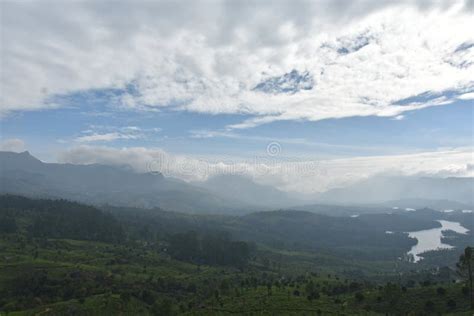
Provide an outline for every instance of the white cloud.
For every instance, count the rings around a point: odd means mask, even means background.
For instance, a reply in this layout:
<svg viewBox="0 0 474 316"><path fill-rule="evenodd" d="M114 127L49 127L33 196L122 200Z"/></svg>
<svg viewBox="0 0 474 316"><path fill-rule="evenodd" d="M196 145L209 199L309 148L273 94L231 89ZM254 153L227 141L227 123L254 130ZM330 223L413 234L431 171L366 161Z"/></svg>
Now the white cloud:
<svg viewBox="0 0 474 316"><path fill-rule="evenodd" d="M392 119L395 120L403 120L405 117L403 115L399 115L397 116L396 116Z"/></svg>
<svg viewBox="0 0 474 316"><path fill-rule="evenodd" d="M107 142L116 140L121 139L135 139L140 138L140 135L124 134L114 132L112 133L99 134L95 133L88 135L84 136L80 136L76 138L75 137L75 141L80 142Z"/></svg>
<svg viewBox="0 0 474 316"><path fill-rule="evenodd" d="M474 98L474 92L470 92L472 93L467 93L459 95L458 98L462 100L473 100Z"/></svg>
<svg viewBox="0 0 474 316"><path fill-rule="evenodd" d="M472 167L472 148L464 148L398 155L361 157L338 159L317 160L311 159L292 159L271 155L264 155L245 160L226 157L202 158L191 156L170 154L158 148L148 148L138 147L120 148L89 146L79 146L63 152L58 161L80 164L89 164L94 163L118 165L129 165L139 172L159 171L166 175L189 181L204 180L211 176L219 174L238 174L250 176L260 183L275 185L283 190L307 193L313 193L331 188L342 186L371 176L376 174L385 173L410 175L421 174L433 176L474 176L474 171Z"/></svg>
<svg viewBox="0 0 474 316"><path fill-rule="evenodd" d="M25 147L25 143L23 140L16 138L12 138L10 139L6 139L1 141L0 144L0 151L20 152L26 151Z"/></svg>
<svg viewBox="0 0 474 316"><path fill-rule="evenodd" d="M403 2L363 1L350 6L338 1L295 2L291 1L257 2L246 5L234 2L165 2L132 4L128 2L98 3L73 1L49 5L45 2L2 2L3 15L2 76L1 113L61 106L53 96L92 89L127 88L128 93L115 100L117 106L139 110L165 107L204 113L247 113L256 117L228 128L245 128L278 120L313 120L370 115L396 117L404 112L454 102L457 93L467 95L474 89L472 75L474 64L474 37L468 30L474 29L474 16L468 2ZM294 94L270 95L252 91L253 87L266 78L282 75L294 69L307 70L314 76L315 88ZM430 101L413 102L402 106L395 104L399 100L427 92L455 91L454 96Z"/></svg>
<svg viewBox="0 0 474 316"><path fill-rule="evenodd" d="M130 140L143 139L147 138L150 134L159 132L162 130L159 128L142 128L135 126L116 127L114 126L99 126L91 125L90 129L82 131L82 136L75 137L74 141L82 143L99 142L109 142L117 140Z"/></svg>

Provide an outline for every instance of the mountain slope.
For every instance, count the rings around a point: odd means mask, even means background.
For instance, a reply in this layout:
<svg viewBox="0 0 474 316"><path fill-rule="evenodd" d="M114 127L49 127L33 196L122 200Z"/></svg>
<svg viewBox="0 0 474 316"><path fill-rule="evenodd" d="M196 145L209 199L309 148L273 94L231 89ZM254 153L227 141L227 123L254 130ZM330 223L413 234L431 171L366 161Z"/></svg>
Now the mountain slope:
<svg viewBox="0 0 474 316"><path fill-rule="evenodd" d="M279 190L271 186L258 184L250 179L243 176L233 175L219 175L210 178L206 181L202 182L195 182L194 184L203 188L220 196L225 197L230 199L237 198L241 201L247 204L256 205L267 208L268 207L278 208L287 207L301 203L301 201L292 197L287 193Z"/></svg>
<svg viewBox="0 0 474 316"><path fill-rule="evenodd" d="M173 178L165 178L162 174L139 173L123 168L100 165L81 165L44 163L32 156L27 152L20 153L0 152L0 192L25 195L32 197L50 197L63 198L95 204L109 204L122 206L151 207L159 207L163 209L192 213L229 213L244 212L255 208L233 199L222 198L203 189Z"/></svg>
<svg viewBox="0 0 474 316"><path fill-rule="evenodd" d="M377 176L356 183L346 187L330 190L319 195L318 200L325 203L348 204L358 204L381 203L389 201L413 199L432 200L448 200L461 203L468 205L474 205L474 178L445 178L423 177L408 176L404 177L400 176Z"/></svg>

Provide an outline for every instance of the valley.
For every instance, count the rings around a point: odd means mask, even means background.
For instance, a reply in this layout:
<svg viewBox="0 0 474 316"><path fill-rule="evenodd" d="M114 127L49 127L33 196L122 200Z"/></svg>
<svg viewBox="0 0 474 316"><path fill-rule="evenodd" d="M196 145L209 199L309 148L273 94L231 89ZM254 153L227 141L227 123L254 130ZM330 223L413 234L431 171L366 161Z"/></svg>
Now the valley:
<svg viewBox="0 0 474 316"><path fill-rule="evenodd" d="M361 315L382 315L388 312L429 314L433 312L448 314L469 314L469 291L457 265L461 254L473 244L474 214L467 211L468 205L443 200L437 210L426 207L415 208L420 202L435 206L438 200L406 199L377 204L327 204L324 200L302 201L284 194L277 189L234 176L219 177L207 183L188 183L158 174L140 174L118 166L54 164L43 163L29 154L0 153L2 167L0 209L0 310L11 315L111 314L192 315L262 314L266 315L351 313Z"/></svg>
<svg viewBox="0 0 474 316"><path fill-rule="evenodd" d="M178 1L84 0L0 0L0 316L474 316L474 0L413 0L409 1L345 0L191 0Z"/></svg>
<svg viewBox="0 0 474 316"><path fill-rule="evenodd" d="M468 315L469 299L464 286L456 272L455 265L466 240L451 237L450 242L458 247L444 250L453 253L452 260L439 265L424 259L414 263L412 258L403 255L418 242L402 231L435 227L439 224L436 218L457 219L466 225L474 218L461 212L444 213L425 210L407 213L363 215L359 218L329 216L297 211L281 211L254 213L242 216L196 215L158 210L106 206L102 210L63 200L35 200L4 194L1 200L0 285L2 310L12 315L45 313L54 315L66 313L87 314L89 310L98 313L131 313L168 315L181 314L197 315L206 314L258 313L262 314L313 313L322 315L349 310L351 314L376 315L389 311L427 313L434 311ZM394 234L385 234L389 228Z"/></svg>

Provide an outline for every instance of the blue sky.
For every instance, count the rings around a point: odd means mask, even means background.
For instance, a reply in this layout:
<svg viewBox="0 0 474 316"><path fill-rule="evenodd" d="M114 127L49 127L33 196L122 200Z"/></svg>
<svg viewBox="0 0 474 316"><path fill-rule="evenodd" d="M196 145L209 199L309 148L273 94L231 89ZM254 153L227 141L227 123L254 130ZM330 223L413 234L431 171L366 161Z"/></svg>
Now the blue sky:
<svg viewBox="0 0 474 316"><path fill-rule="evenodd" d="M233 160L245 175L287 190L320 190L380 173L428 174L438 176L473 176L474 36L468 30L474 29L472 1L402 2L361 1L351 6L335 1L279 1L273 2L193 1L170 5L163 1L133 5L119 0L112 11L102 3L76 1L51 5L46 2L2 2L2 21L0 118L1 122L1 150L28 150L43 160L53 162L128 164L142 173L159 156L165 156L171 166L170 175L187 180L202 180L217 173L230 171ZM254 157L269 157L268 145L278 143L278 161L249 163ZM319 164L318 172L302 170L290 175L284 168L299 166L303 163ZM183 163L209 166L208 171L196 170L183 174ZM260 169L268 171L265 175L257 174Z"/></svg>
<svg viewBox="0 0 474 316"><path fill-rule="evenodd" d="M314 122L304 121L280 121L236 131L226 131L227 126L241 121L249 116L242 115L218 114L214 115L168 110L142 112L144 111L116 110L109 108L107 98L100 102L92 101L86 96L79 96L65 108L16 113L2 120L2 132L4 138L20 138L27 144L29 149L43 159L50 161L55 161L57 153L65 147L73 147L81 144L78 138L90 133L106 134L127 126L132 126L149 132L137 139L120 139L108 141L92 141L87 143L119 147L130 146L158 147L170 152L194 155L227 155L249 157L263 153L268 143L272 141L280 142L283 155L320 158L376 155L384 155L436 150L440 148L452 148L472 145L473 123L473 102L460 100L450 105L434 107L405 113L402 119L382 117L353 117L338 119L328 119Z"/></svg>

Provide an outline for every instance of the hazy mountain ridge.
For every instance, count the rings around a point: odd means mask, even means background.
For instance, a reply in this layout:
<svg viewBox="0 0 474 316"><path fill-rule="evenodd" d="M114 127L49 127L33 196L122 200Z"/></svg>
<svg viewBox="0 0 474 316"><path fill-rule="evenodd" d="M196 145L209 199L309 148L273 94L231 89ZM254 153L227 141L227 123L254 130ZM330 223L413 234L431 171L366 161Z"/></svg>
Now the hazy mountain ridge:
<svg viewBox="0 0 474 316"><path fill-rule="evenodd" d="M424 199L406 198L408 199L403 199L384 202L382 205L393 208L393 207L397 207L401 209L414 209L427 208L434 209L440 211L451 209L472 209L474 205L445 199Z"/></svg>
<svg viewBox="0 0 474 316"><path fill-rule="evenodd" d="M0 159L1 172L0 179L1 186L0 192L18 194L34 197L43 197L64 198L94 204L109 204L125 206L150 207L158 207L169 210L187 212L229 213L244 212L253 208L252 206L233 200L222 198L203 189L177 179L167 178L160 174L152 173L136 173L125 168L93 164L89 165L83 165L44 163L25 152L19 154L7 152L0 152Z"/></svg>
<svg viewBox="0 0 474 316"><path fill-rule="evenodd" d="M358 182L343 188L338 188L329 190L319 195L317 200L327 203L352 204L379 204L399 200L426 200L426 205L431 200L448 200L454 202L461 203L465 206L474 205L474 178L441 178L429 177L403 176L376 176ZM417 204L414 208L423 206L421 204Z"/></svg>
<svg viewBox="0 0 474 316"><path fill-rule="evenodd" d="M203 182L194 182L195 185L204 188L213 193L226 198L237 198L241 201L248 204L258 205L264 207L278 208L287 207L301 203L301 200L295 198L288 193L277 189L272 186L255 183L252 179L243 176L233 175L219 175L210 178Z"/></svg>
<svg viewBox="0 0 474 316"><path fill-rule="evenodd" d="M128 168L96 164L86 165L43 163L27 152L20 153L0 152L0 193L20 194L32 197L63 198L99 205L104 204L148 208L159 207L166 210L192 213L239 214L272 209L290 209L344 216L367 213L388 213L396 206L402 208L419 208L428 207L440 210L448 208L461 209L470 209L473 204L474 182L472 178L373 177L344 188L333 189L315 196L315 204L304 202L291 194L277 189L271 186L258 184L249 178L235 175L220 175L198 183L188 183L177 179L165 177L158 173L137 173Z"/></svg>

